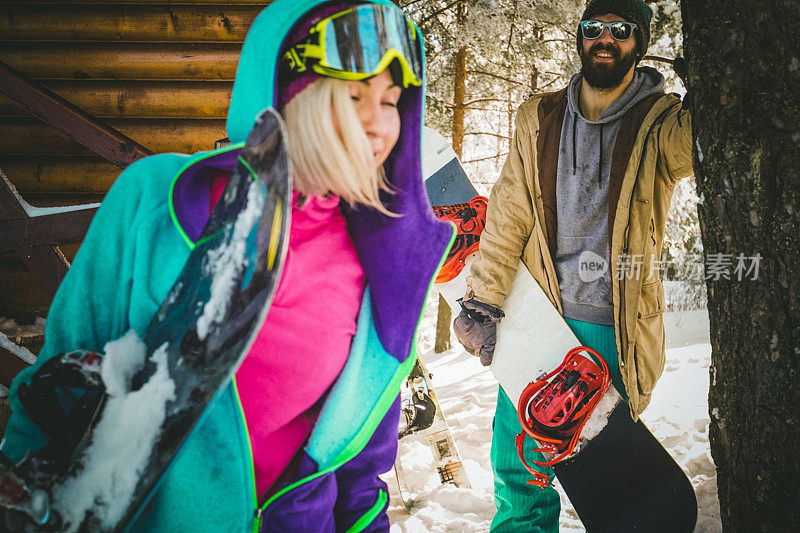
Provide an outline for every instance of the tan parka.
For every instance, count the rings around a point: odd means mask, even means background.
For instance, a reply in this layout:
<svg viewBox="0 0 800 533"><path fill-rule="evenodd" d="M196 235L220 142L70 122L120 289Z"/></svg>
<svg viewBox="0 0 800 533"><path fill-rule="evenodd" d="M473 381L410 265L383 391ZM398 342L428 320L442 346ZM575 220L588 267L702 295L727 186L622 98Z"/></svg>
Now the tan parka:
<svg viewBox="0 0 800 533"><path fill-rule="evenodd" d="M630 157L620 181L619 197L610 227L614 324L620 372L629 397L632 415L636 419L649 403L654 386L663 371L665 361L664 310L664 291L658 268L670 202L676 181L693 174L691 120L675 94L658 97L643 117L630 152ZM521 259L556 307L562 312L559 286L547 236L545 209L537 162L540 113L539 105L545 95L537 95L524 102L518 110L511 150L490 196L486 226L480 241L480 258L471 266L467 296L501 308Z"/></svg>

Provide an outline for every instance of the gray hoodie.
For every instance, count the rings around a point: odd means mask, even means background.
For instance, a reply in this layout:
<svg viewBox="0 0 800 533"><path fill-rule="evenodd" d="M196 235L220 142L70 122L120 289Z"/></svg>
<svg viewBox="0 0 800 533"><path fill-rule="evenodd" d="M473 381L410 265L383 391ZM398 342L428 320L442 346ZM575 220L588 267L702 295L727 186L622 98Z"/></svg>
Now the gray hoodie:
<svg viewBox="0 0 800 533"><path fill-rule="evenodd" d="M581 113L578 101L582 76L578 73L571 78L568 90L568 102L562 127L556 183L557 211L557 243L555 266L560 286L564 316L572 319L613 326L613 312L611 279L616 274L610 271L610 252L608 242L608 190L613 150L623 115L639 101L653 94L664 92L664 77L652 68L640 68L635 71L632 82L619 98L607 109L598 121L589 121Z"/></svg>

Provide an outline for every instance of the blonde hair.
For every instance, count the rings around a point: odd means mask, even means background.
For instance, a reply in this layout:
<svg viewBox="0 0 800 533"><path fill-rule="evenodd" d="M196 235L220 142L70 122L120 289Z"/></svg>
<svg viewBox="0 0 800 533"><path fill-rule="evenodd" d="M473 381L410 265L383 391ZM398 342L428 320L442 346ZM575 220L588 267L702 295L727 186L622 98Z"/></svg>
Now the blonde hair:
<svg viewBox="0 0 800 533"><path fill-rule="evenodd" d="M397 216L386 209L380 199L380 190L391 192L382 167L375 169L372 149L352 104L346 81L325 77L312 83L289 101L285 106L282 113L286 125L289 157L293 168L294 188L303 194L322 196L333 192L351 205L360 204L371 207L388 216Z"/></svg>

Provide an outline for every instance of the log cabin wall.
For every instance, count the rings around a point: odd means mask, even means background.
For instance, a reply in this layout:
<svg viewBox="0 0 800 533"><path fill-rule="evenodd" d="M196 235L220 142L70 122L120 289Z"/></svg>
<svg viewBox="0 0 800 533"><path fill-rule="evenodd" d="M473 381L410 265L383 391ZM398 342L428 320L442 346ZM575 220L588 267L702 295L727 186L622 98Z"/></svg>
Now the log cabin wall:
<svg viewBox="0 0 800 533"><path fill-rule="evenodd" d="M269 1L240 0L235 2L142 0L121 2L85 1L63 1L57 2L0 0L0 60L156 153L171 152L189 153L214 148L214 141L225 137L225 120L241 45L253 20ZM0 96L0 168L28 202L40 206L99 202L122 170ZM1 252L0 257L0 316L12 317L21 323L32 323L36 316L46 316L50 302L14 252ZM73 258L78 245L62 247L67 259Z"/></svg>

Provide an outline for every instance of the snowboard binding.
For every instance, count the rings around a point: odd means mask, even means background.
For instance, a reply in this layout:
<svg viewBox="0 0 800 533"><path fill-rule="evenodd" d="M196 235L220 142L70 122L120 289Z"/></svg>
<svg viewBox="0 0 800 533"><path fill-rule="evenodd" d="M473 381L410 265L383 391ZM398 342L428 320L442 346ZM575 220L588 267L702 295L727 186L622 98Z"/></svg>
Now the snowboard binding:
<svg viewBox="0 0 800 533"><path fill-rule="evenodd" d="M412 394L411 398L405 401L402 408L402 413L405 418L406 427L398 432L398 440L408 435L427 429L432 426L435 418L436 408L436 404L430 396L427 384L420 370L416 377L413 370L406 382L412 390ZM419 367L415 366L415 370Z"/></svg>
<svg viewBox="0 0 800 533"><path fill-rule="evenodd" d="M478 250L480 236L485 226L488 199L482 196L476 196L468 202L446 206L432 207L439 220L455 223L457 231L456 238L434 283L442 283L450 281L458 276L465 265L465 261L467 257Z"/></svg>
<svg viewBox="0 0 800 533"><path fill-rule="evenodd" d="M60 354L44 363L31 378L30 382L20 385L19 398L32 422L51 439L50 443L36 454L36 459L50 464L52 473L63 474L68 463L58 464L68 459L83 437L86 429L94 424L105 405L106 394L100 371L103 356L96 351L76 350Z"/></svg>
<svg viewBox="0 0 800 533"><path fill-rule="evenodd" d="M532 460L539 466L551 466L571 456L580 438L581 431L589 417L609 386L610 376L607 364L597 352L588 347L580 346L569 351L561 365L550 373L529 384L520 396L518 407L519 420L524 431L517 436L516 445L520 459L526 468L535 478L528 482L543 488L549 486L549 478L528 465L524 458L523 445L526 433L540 445L532 451L547 453L552 458L544 461Z"/></svg>

